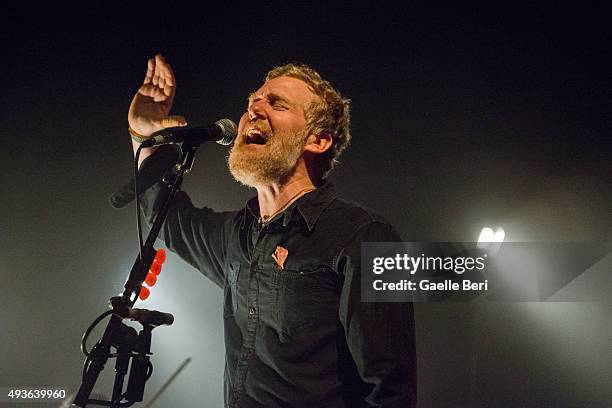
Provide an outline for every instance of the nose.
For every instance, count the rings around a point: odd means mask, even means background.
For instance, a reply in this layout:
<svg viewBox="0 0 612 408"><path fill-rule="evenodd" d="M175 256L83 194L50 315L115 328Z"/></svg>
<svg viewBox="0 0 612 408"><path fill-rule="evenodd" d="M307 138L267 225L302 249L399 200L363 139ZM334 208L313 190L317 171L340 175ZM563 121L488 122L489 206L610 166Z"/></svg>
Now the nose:
<svg viewBox="0 0 612 408"><path fill-rule="evenodd" d="M262 100L258 100L251 103L247 109L250 121L251 120L264 118L264 112L262 104L263 102Z"/></svg>

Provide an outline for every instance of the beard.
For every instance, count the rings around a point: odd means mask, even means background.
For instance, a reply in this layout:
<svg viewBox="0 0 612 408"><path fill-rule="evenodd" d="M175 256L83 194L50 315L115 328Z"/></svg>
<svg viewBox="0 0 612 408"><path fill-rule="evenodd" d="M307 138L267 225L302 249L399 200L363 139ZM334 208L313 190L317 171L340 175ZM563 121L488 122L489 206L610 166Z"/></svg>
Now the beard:
<svg viewBox="0 0 612 408"><path fill-rule="evenodd" d="M246 186L253 187L275 183L284 184L293 173L299 159L302 155L306 139L306 131L295 133L288 132L271 134L271 132L266 132L267 140L265 144L258 147L246 145L246 136L233 146L228 157L228 165L230 173L240 183Z"/></svg>

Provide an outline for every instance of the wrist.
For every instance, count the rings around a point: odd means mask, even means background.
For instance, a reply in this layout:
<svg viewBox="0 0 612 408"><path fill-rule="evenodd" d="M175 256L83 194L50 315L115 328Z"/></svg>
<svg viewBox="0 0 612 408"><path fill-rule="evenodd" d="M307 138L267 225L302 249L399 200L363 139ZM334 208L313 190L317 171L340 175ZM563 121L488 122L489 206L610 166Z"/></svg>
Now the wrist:
<svg viewBox="0 0 612 408"><path fill-rule="evenodd" d="M131 136L131 138L135 141L139 143L141 143L151 137L149 136L140 134L140 133L136 131L130 126L128 126L128 131Z"/></svg>

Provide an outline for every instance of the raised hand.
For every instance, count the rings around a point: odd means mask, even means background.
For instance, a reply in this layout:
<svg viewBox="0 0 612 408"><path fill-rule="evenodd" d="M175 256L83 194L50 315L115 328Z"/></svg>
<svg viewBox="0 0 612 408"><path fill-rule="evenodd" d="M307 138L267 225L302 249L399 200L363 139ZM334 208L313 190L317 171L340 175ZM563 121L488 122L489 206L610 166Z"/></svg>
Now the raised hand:
<svg viewBox="0 0 612 408"><path fill-rule="evenodd" d="M143 83L134 96L129 109L128 116L128 122L132 132L145 137L149 136L153 133L168 127L181 126L187 125L185 118L181 116L168 116L171 109L176 91L176 83L174 74L171 67L160 53L153 58L148 60L147 71Z"/></svg>

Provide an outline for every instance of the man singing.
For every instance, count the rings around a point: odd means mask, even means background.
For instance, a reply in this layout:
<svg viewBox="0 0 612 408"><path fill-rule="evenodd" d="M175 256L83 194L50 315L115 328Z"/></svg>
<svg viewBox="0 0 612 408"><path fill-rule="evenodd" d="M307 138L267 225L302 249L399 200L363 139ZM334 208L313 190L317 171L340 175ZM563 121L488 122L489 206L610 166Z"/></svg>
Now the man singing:
<svg viewBox="0 0 612 408"><path fill-rule="evenodd" d="M179 193L163 227L161 237L168 247L210 279L224 291L224 320L226 355L224 385L226 407L411 407L416 405L416 365L413 309L410 303L361 303L360 251L362 242L402 241L393 227L380 217L359 205L339 199L326 177L349 142L349 102L315 71L307 66L290 64L270 70L263 85L249 96L247 110L240 119L237 137L228 159L229 169L236 181L256 189L257 195L240 211L216 212L208 208L195 208L184 191ZM170 66L160 54L149 60L145 81L133 98L128 115L130 131L134 137L142 139L166 127L187 125L181 116L169 116L176 89L175 77ZM146 218L152 221L167 192L160 175L177 160L174 147L143 150L140 170L141 184L148 187L141 195Z"/></svg>

